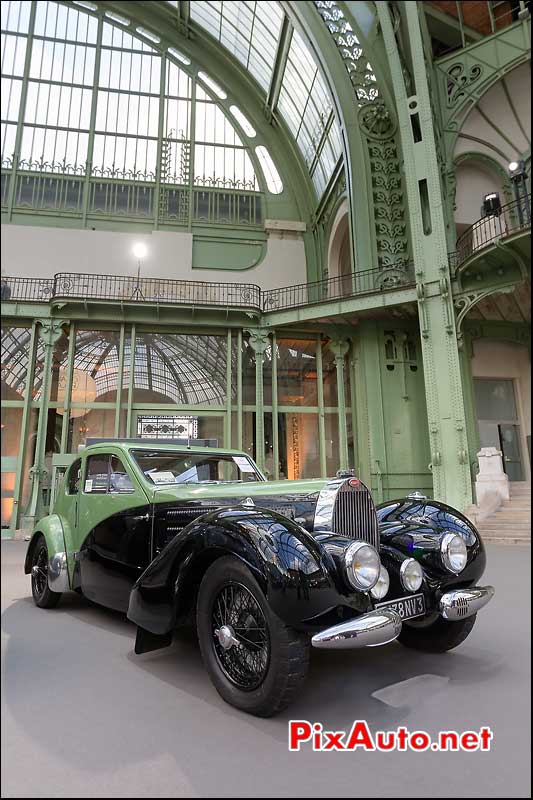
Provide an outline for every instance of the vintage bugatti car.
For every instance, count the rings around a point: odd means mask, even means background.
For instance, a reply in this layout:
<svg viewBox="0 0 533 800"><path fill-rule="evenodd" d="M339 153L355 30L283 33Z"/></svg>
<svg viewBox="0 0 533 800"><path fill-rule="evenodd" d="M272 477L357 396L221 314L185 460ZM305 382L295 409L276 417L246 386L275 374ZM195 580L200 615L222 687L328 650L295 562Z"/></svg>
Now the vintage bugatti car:
<svg viewBox="0 0 533 800"><path fill-rule="evenodd" d="M202 658L216 689L226 701L252 714L266 717L286 707L306 676L310 648L356 648L386 644L396 639L406 646L439 653L459 645L472 630L477 612L493 597L493 587L476 585L485 568L485 551L477 530L461 513L417 493L375 507L369 490L350 470L333 479L268 482L247 453L135 440L120 440L89 445L68 469L57 495L54 512L38 521L27 551L24 571L30 575L34 602L43 609L56 606L63 592L74 589L96 603L123 611L137 627L135 653L143 653L170 645L177 626L195 621Z"/></svg>

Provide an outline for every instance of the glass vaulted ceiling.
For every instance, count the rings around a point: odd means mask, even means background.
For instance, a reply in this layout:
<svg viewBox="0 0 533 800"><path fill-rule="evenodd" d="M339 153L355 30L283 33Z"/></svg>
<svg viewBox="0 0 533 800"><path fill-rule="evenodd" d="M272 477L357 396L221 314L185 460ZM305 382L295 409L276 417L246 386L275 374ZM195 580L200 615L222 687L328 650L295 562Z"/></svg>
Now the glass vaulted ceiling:
<svg viewBox="0 0 533 800"><path fill-rule="evenodd" d="M325 81L312 54L299 33L293 30L282 79L277 111L284 120L296 140L308 168L319 198L323 192L342 153L342 143L339 125ZM278 2L263 2L192 0L190 7L190 17L224 47L247 69L267 96L272 82L284 14Z"/></svg>
<svg viewBox="0 0 533 800"><path fill-rule="evenodd" d="M221 88L201 70L195 78L173 60L189 63L179 52L169 48L168 55L121 28L130 20L107 11L100 18L88 12L98 10L95 4L81 3L71 6L43 0L34 3L23 0L1 0L2 68L1 134L2 166L9 166L18 147L18 165L27 171L65 173L83 176L90 165L91 175L154 182L165 149L160 174L163 183L188 185L191 170L193 186L233 188L257 192L260 186L248 145L215 100ZM274 164L263 162L264 146L256 147L257 163L263 164L266 186L274 194L284 189ZM250 140L257 136L240 109L233 105L229 110ZM155 35L144 31L145 38L156 39Z"/></svg>

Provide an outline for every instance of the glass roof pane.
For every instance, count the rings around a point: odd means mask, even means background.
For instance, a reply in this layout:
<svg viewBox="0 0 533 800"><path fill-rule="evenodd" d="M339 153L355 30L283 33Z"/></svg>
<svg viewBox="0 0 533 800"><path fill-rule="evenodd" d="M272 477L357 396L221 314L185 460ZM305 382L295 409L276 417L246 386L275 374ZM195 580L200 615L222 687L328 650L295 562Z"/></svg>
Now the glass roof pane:
<svg viewBox="0 0 533 800"><path fill-rule="evenodd" d="M194 1L190 3L190 17L214 37L236 57L249 71L266 93L271 79L283 14L281 7L277 2L231 2L227 0L223 2L214 2L210 0Z"/></svg>
<svg viewBox="0 0 533 800"><path fill-rule="evenodd" d="M324 79L311 53L296 29L293 33L278 103L278 109L295 138L311 174L318 196L322 194L342 152L342 143L338 123L333 113L333 103Z"/></svg>

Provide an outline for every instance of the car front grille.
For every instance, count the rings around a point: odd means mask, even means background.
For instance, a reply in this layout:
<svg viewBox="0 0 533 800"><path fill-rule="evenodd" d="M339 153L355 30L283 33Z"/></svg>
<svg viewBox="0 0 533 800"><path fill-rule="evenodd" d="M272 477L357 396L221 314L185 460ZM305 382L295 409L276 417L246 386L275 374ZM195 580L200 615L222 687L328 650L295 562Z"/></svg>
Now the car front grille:
<svg viewBox="0 0 533 800"><path fill-rule="evenodd" d="M370 493L366 486L361 482L356 486L350 486L350 481L346 481L337 492L334 503L332 521L332 531L351 538L367 542L379 550L379 539L377 518L375 506Z"/></svg>

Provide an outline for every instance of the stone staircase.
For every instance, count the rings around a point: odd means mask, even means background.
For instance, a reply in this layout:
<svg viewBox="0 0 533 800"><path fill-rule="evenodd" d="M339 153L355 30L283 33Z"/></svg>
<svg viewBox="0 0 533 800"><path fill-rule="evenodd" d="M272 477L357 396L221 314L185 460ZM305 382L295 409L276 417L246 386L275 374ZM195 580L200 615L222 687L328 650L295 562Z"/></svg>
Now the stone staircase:
<svg viewBox="0 0 533 800"><path fill-rule="evenodd" d="M531 484L524 482L510 483L510 499L506 501L492 514L476 524L484 542L506 543L513 544L529 544L531 540Z"/></svg>

